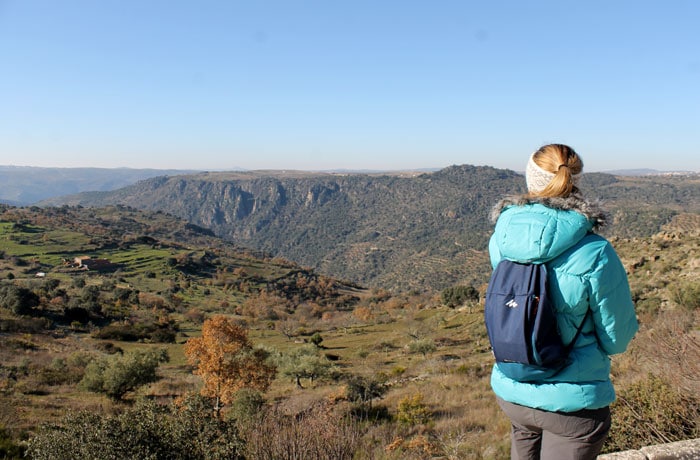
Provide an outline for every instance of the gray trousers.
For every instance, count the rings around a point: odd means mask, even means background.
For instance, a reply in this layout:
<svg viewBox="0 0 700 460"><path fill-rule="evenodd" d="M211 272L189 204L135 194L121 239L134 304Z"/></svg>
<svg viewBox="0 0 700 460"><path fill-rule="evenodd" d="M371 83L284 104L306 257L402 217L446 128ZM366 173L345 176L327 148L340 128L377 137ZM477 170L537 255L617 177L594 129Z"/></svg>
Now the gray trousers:
<svg viewBox="0 0 700 460"><path fill-rule="evenodd" d="M610 428L611 420L609 407L592 410L583 410L569 413L544 411L510 403L497 397L498 404L511 420L511 460L586 460L595 459L602 447Z"/></svg>

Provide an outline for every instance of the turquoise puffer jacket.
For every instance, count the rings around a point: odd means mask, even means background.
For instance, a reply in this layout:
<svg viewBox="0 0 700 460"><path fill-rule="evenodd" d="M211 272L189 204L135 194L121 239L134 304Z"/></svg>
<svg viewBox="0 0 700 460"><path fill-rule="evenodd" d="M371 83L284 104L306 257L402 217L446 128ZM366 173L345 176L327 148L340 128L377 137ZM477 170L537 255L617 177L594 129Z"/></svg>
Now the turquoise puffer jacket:
<svg viewBox="0 0 700 460"><path fill-rule="evenodd" d="M586 319L586 323L570 355L570 364L549 380L526 383L512 380L499 371L497 363L492 370L491 386L498 397L513 403L549 411L573 412L578 410L602 408L614 401L615 395L610 376L610 355L624 352L637 330L638 325L625 270L611 244L592 230L604 223L604 215L598 208L578 197L534 200L515 196L502 201L494 210L495 230L489 242L490 257L493 268L504 258L520 262L547 263L548 276L556 310L559 330L565 344L572 340L580 323ZM585 319L588 308L593 313Z"/></svg>

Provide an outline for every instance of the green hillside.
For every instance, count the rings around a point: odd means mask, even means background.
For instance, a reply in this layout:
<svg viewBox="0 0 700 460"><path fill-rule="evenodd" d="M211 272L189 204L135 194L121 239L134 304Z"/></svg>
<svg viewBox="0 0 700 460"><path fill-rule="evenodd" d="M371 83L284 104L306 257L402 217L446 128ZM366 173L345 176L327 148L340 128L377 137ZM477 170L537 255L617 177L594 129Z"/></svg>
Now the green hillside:
<svg viewBox="0 0 700 460"><path fill-rule="evenodd" d="M278 297L286 303L299 303L310 299L333 308L352 303L354 296L344 293L358 290L354 286L325 277L283 259L275 259L235 246L216 237L209 231L160 212L143 212L121 206L96 209L76 208L17 208L0 206L0 277L30 287L45 286L46 305L42 301L41 314L59 321L67 321L71 315L93 322L107 322L128 317L130 304L139 303L139 296L151 296L151 302L168 312L184 312L194 307L199 311L233 312L253 296L264 294ZM85 286L97 286L94 302L101 305L86 311L80 303L84 298ZM83 259L102 260L107 265L88 270L90 260L80 263Z"/></svg>

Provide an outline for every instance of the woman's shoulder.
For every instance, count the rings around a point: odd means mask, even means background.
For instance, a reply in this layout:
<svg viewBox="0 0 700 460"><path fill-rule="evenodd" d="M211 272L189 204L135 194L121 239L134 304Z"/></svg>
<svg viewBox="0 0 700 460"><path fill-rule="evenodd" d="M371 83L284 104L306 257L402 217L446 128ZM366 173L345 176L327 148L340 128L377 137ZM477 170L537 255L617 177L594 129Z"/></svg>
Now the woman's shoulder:
<svg viewBox="0 0 700 460"><path fill-rule="evenodd" d="M577 243L559 256L548 263L549 267L561 274L565 273L581 280L587 279L597 274L605 271L611 274L611 267L615 267L612 271L624 271L618 255L612 245L606 238L594 233L589 233Z"/></svg>

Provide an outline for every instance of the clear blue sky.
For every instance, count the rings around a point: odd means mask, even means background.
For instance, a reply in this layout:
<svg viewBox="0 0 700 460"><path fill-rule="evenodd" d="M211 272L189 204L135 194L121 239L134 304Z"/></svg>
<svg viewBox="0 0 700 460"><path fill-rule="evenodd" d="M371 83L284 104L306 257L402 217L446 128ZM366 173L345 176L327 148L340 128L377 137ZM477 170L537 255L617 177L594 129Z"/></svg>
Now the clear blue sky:
<svg viewBox="0 0 700 460"><path fill-rule="evenodd" d="M522 170L530 152L546 142L569 143L580 153L589 171L629 168L700 171L700 1L617 1L321 0L317 1L105 0L0 0L0 165L223 169L413 169L465 164L486 165Z"/></svg>

